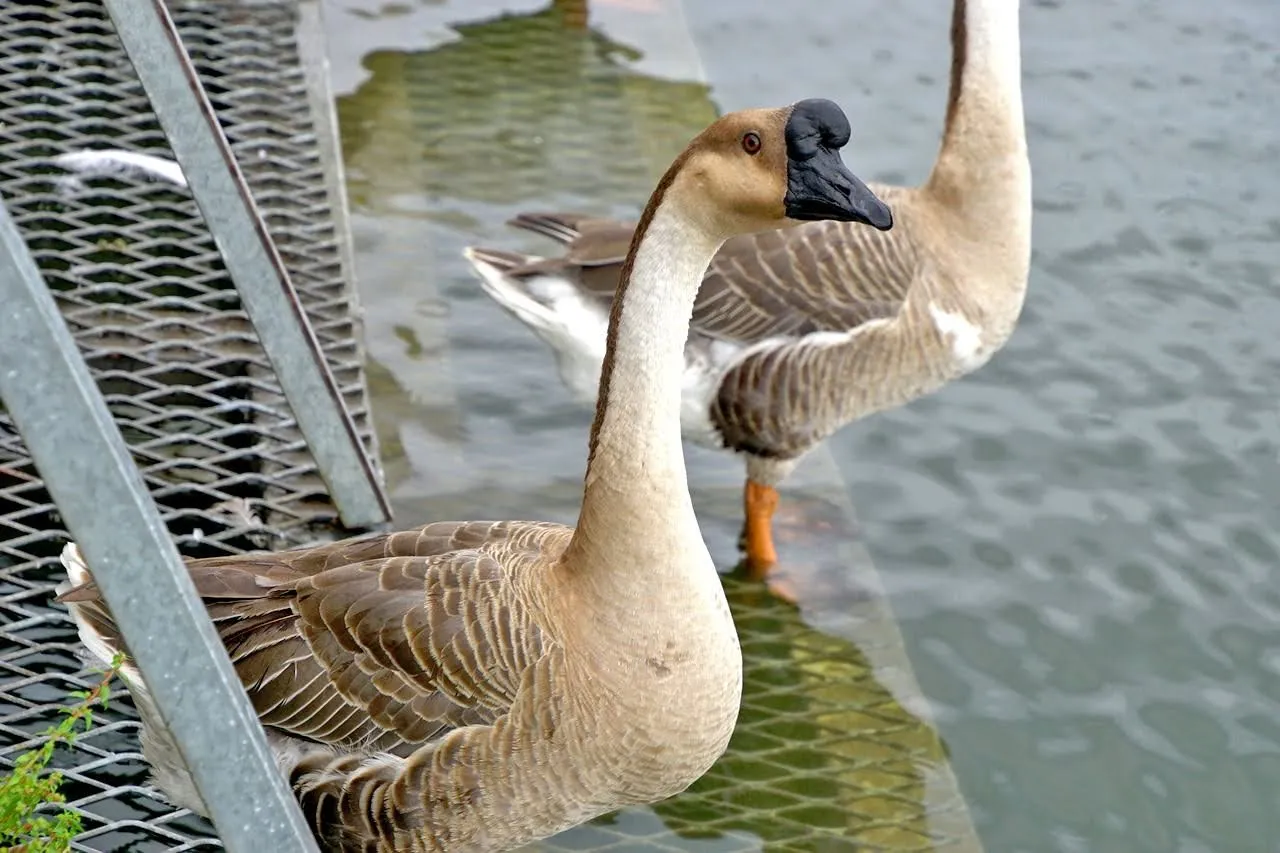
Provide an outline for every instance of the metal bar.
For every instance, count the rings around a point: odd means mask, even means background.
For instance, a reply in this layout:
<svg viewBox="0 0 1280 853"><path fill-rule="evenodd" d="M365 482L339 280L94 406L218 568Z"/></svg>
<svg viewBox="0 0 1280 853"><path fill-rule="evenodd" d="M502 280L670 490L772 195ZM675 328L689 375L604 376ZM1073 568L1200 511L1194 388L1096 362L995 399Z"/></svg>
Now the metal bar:
<svg viewBox="0 0 1280 853"><path fill-rule="evenodd" d="M272 240L163 0L105 0L106 8L148 96L266 352L345 525L352 527L370 526L390 520L391 508L373 463L365 451L282 260Z"/></svg>
<svg viewBox="0 0 1280 853"><path fill-rule="evenodd" d="M307 81L307 91L311 101L320 159L326 172L330 211L344 275L349 287L353 308L357 304L358 296L355 255L351 233L348 197L341 141L329 71L329 60L325 38L326 28L324 0L302 0L298 4L298 18L296 29L298 58ZM364 323L358 312L352 312L357 342L362 342Z"/></svg>
<svg viewBox="0 0 1280 853"><path fill-rule="evenodd" d="M278 769L256 717L118 429L15 224L0 199L0 355L0 398L21 434L70 533L77 540L162 715L168 725L226 847L234 853L269 850L293 853L318 853L292 793Z"/></svg>

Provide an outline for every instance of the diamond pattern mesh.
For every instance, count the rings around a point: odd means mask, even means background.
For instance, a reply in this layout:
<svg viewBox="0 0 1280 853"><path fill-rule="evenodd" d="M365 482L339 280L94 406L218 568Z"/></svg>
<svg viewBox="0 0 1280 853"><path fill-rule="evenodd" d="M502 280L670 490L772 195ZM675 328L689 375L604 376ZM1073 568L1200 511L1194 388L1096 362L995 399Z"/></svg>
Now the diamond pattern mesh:
<svg viewBox="0 0 1280 853"><path fill-rule="evenodd" d="M0 191L44 274L182 552L205 557L259 547L285 547L330 535L337 516L267 360L193 200L187 191L139 178L95 178L76 183L51 162L59 154L90 148L116 148L168 157L172 154L105 12L99 2L0 2ZM237 4L205 1L169 4L367 446L375 452L348 277L329 195L337 177L320 156L307 81L297 54L297 11L291 2ZM62 575L55 558L67 536L20 438L0 413L0 758L24 750L55 720L68 692L94 680L77 657L75 633L63 611L50 606L50 584ZM83 850L146 851L219 847L206 822L169 806L146 789L132 708L123 694L71 750L58 750L55 761L68 778L63 792L84 817Z"/></svg>

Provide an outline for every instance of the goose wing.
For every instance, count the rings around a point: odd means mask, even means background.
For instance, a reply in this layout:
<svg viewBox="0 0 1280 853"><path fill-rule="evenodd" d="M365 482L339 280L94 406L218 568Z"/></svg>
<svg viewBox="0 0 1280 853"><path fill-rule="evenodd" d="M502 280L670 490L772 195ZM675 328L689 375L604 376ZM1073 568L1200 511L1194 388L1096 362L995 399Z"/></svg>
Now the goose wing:
<svg viewBox="0 0 1280 853"><path fill-rule="evenodd" d="M492 722L510 709L525 670L545 654L547 640L523 606L515 580L522 568L563 550L570 529L550 523L433 523L417 530L380 535L269 555L239 555L190 562L191 575L261 721L291 735L324 743L367 750L402 751L461 726ZM109 641L121 642L92 582L64 593L63 600L76 601Z"/></svg>
<svg viewBox="0 0 1280 853"><path fill-rule="evenodd" d="M875 185L872 190L894 206L897 223L891 232L881 232L859 224L822 221L788 229L766 231L732 238L717 253L704 277L694 309L690 334L749 346L774 338L793 338L821 331L849 331L871 320L893 317L904 302L917 261L914 243L905 235L908 225L895 203L908 199L913 190ZM539 261L519 270L521 274L554 273L573 281L583 292L606 306L615 294L635 223L563 213L534 212L517 215L510 224L553 238L566 246L563 256Z"/></svg>

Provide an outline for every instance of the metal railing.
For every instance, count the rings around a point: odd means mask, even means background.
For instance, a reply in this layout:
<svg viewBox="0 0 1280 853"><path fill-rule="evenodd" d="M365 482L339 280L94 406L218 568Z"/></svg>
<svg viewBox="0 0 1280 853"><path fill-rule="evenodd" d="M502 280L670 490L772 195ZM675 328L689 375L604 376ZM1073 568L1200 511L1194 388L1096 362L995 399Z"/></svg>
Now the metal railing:
<svg viewBox="0 0 1280 853"><path fill-rule="evenodd" d="M0 536L0 763L37 742L68 689L82 682L75 634L62 607L51 606L51 584L65 575L54 556L68 537L77 539L229 850L315 850L314 844L177 553L216 554L315 540L335 519L330 497L348 528L379 524L389 516L369 423L347 256L331 215L340 168L320 153L331 130L311 109L317 77L306 67L297 29L318 16L314 2L75 2L2 4L0 17L0 217ZM145 771L118 735L137 726L109 712L61 761L69 804L86 819L78 849L178 849L215 844L201 824L137 784ZM65 155L92 155L104 148L176 157L186 177L179 188L126 175L67 176Z"/></svg>

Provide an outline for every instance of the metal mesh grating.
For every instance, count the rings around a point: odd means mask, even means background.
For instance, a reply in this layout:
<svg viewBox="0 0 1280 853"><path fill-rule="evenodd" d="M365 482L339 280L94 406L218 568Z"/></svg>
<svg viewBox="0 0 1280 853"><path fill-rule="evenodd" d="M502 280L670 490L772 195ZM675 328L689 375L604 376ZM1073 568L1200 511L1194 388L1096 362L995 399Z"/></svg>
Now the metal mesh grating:
<svg viewBox="0 0 1280 853"><path fill-rule="evenodd" d="M105 178L74 184L51 161L59 154L89 148L118 148L172 157L140 85L100 3L26 0L0 4L0 190L57 299L180 549L189 556L224 554L256 547L283 547L321 538L336 525L336 512L194 202L185 191L146 181ZM170 7L289 270L367 448L375 453L344 246L334 223L337 168L323 158L326 114L312 112L312 103L328 104L328 94L312 92L299 52L299 10L294 2L203 2L170 3ZM62 575L55 557L67 537L19 437L0 414L0 761L25 748L54 721L69 692L90 682L77 655L75 634L63 610L50 607L50 585ZM170 807L142 786L147 771L137 751L135 715L124 696L72 750L59 751L54 763L66 772L65 794L85 818L81 849L145 851L219 846L205 821Z"/></svg>

